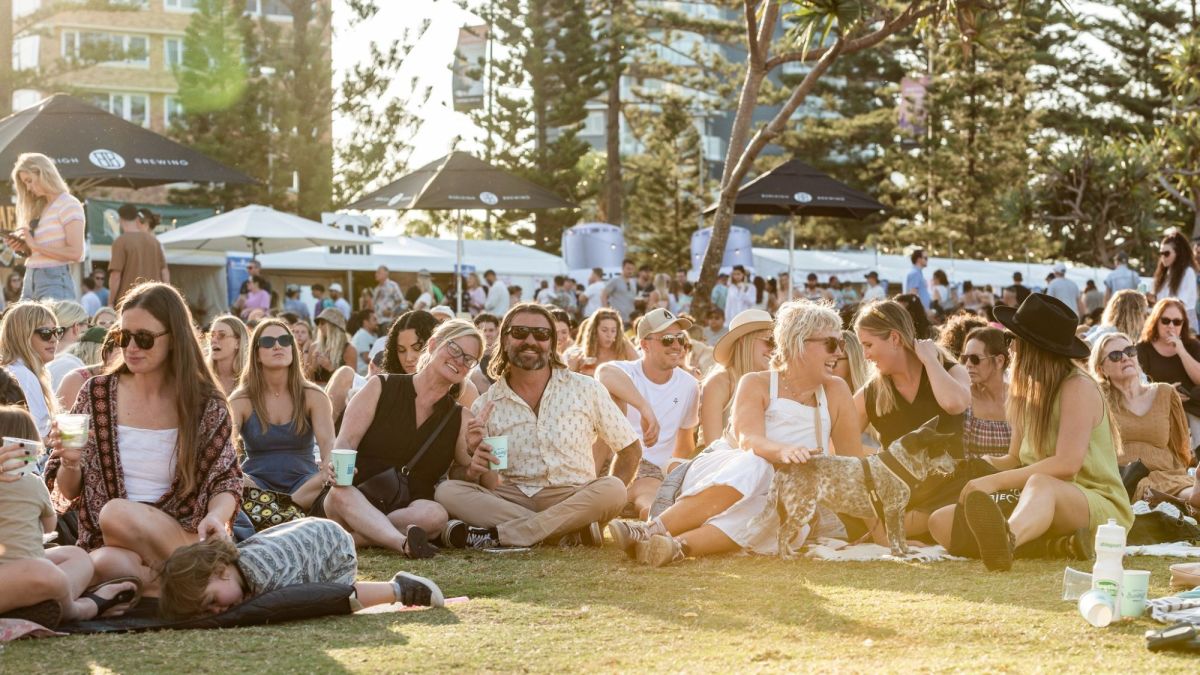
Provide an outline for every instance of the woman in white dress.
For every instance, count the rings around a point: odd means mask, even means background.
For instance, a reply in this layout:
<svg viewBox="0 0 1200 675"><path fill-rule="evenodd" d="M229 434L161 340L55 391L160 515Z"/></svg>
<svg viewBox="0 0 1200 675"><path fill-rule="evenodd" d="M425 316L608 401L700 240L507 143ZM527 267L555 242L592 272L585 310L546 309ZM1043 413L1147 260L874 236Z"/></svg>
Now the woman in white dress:
<svg viewBox="0 0 1200 675"><path fill-rule="evenodd" d="M691 462L677 502L647 524L613 520L609 528L615 542L631 556L651 566L661 566L690 557L742 550L767 555L777 553L777 523L754 531L747 525L767 507L767 497L776 464L802 463L819 454L862 455L860 427L849 386L832 373L842 352L841 320L832 309L803 300L783 304L776 319L770 370L746 374L740 381L735 394L731 432ZM841 529L837 518L825 518L818 528L823 533ZM806 526L799 535L797 545L810 533Z"/></svg>

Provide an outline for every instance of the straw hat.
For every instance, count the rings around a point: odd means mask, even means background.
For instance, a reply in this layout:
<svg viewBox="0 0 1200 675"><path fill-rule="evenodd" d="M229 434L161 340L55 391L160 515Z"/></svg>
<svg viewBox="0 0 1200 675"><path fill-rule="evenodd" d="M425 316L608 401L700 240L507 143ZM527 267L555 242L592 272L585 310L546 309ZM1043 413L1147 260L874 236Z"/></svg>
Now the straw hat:
<svg viewBox="0 0 1200 675"><path fill-rule="evenodd" d="M770 330L774 327L773 320L769 313L760 309L747 309L736 315L731 322L728 332L719 339L715 346L713 355L715 362L727 367L734 346L741 338L748 334L763 330Z"/></svg>
<svg viewBox="0 0 1200 675"><path fill-rule="evenodd" d="M337 308L329 307L322 311L317 317L315 321L318 324L323 321L327 322L335 326L344 332L346 329L346 318Z"/></svg>

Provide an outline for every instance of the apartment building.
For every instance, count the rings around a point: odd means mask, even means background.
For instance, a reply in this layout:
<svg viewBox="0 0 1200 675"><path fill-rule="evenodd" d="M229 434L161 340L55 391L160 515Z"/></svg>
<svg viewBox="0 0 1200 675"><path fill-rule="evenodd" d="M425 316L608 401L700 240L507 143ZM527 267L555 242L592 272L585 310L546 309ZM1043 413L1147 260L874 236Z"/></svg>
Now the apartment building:
<svg viewBox="0 0 1200 675"><path fill-rule="evenodd" d="M123 58L69 71L35 89L18 89L13 96L13 110L27 108L50 93L68 87L100 107L133 122L159 132L166 130L181 110L177 95L178 89L173 70L182 61L185 31L200 0L123 0L131 7L126 11L95 10L66 8L43 19L32 29L24 32L14 43L14 68L18 70L51 66L56 60L85 58L99 46L112 46L105 53L120 53ZM278 0L244 0L245 13L259 19L290 25L292 16L287 4ZM14 15L19 22L46 4L46 0L14 0ZM330 45L327 37L323 47L331 60ZM328 7L333 0L318 0L318 4Z"/></svg>

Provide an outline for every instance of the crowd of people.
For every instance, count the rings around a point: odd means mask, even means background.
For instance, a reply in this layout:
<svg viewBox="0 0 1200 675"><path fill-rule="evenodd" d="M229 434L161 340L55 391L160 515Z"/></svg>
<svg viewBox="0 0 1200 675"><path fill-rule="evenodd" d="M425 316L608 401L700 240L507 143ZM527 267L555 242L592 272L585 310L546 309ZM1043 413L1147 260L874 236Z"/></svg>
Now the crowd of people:
<svg viewBox="0 0 1200 675"><path fill-rule="evenodd" d="M620 276L577 289L564 277L525 303L491 273L465 284L467 313L439 311L446 296L423 274L410 301L382 267L375 286L353 310L333 284L310 313L289 287L283 307L261 306L270 283L256 270L232 311L200 326L179 291L165 281L110 269L106 299L90 314L76 298L31 295L8 304L0 321L0 579L0 616L31 616L47 623L120 615L144 596L155 596L171 618L223 612L256 595L290 584L321 581L353 583L360 606L390 602L438 606L443 596L435 582L401 571L388 583L355 582L355 549L377 546L407 558L431 558L442 549L604 545L606 537L637 562L657 567L728 551L778 554L778 521L761 518L777 467L833 455L859 457L884 450L931 420L962 443L956 470L915 485L905 516L905 533L1005 571L1020 557L1088 558L1093 529L1111 519L1129 528L1137 499L1200 506L1194 470L1200 421L1200 343L1192 332L1195 298L1185 298L1192 250L1175 234L1165 238L1152 292L1116 268L1099 307L1053 280L1038 294L1017 283L995 295L965 285L951 293L943 274L926 279L920 250L899 294L891 295L873 273L864 288L809 276L804 289L792 289L786 275L766 282L737 267L712 293L714 308L702 322L689 314L694 286L627 262ZM58 187L35 162L14 170L22 215L43 218L36 231L13 234L12 244L53 260L70 259L76 219ZM822 510L796 534L795 546L820 536L887 542L889 523ZM335 481L332 456L338 448L357 451L351 484ZM59 289L58 274L27 266L24 287ZM64 433L70 414L88 416L85 440ZM52 218L60 219L58 243L37 240Z"/></svg>

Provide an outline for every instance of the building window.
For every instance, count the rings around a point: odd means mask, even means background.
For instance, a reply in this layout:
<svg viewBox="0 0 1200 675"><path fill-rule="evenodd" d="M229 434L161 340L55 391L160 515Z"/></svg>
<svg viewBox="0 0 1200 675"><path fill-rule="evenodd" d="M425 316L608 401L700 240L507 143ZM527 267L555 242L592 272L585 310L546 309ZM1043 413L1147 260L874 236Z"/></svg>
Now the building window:
<svg viewBox="0 0 1200 675"><path fill-rule="evenodd" d="M180 11L193 12L197 10L200 2L200 0L164 0L164 8L170 11Z"/></svg>
<svg viewBox="0 0 1200 675"><path fill-rule="evenodd" d="M133 123L148 127L150 122L149 109L149 97L144 94L118 93L102 93L91 96L91 102L96 106Z"/></svg>
<svg viewBox="0 0 1200 675"><path fill-rule="evenodd" d="M292 13L287 4L279 0L246 0L246 13L258 16L279 17L292 18Z"/></svg>
<svg viewBox="0 0 1200 675"><path fill-rule="evenodd" d="M164 62L166 68L171 69L182 66L183 49L184 43L182 38L169 38L164 38Z"/></svg>
<svg viewBox="0 0 1200 675"><path fill-rule="evenodd" d="M28 35L15 39L13 46L13 70L18 71L29 69L35 69L39 66L40 35Z"/></svg>
<svg viewBox="0 0 1200 675"><path fill-rule="evenodd" d="M605 111L592 110L587 113L580 135L591 136L602 136L605 132L606 115Z"/></svg>
<svg viewBox="0 0 1200 675"><path fill-rule="evenodd" d="M164 125L167 129L171 128L175 121L184 114L182 105L178 97L174 96L166 96L164 99Z"/></svg>
<svg viewBox="0 0 1200 675"><path fill-rule="evenodd" d="M141 67L149 68L149 37L141 35L129 35L84 31L63 31L62 36L62 56L67 59L78 60L96 60L109 65Z"/></svg>

